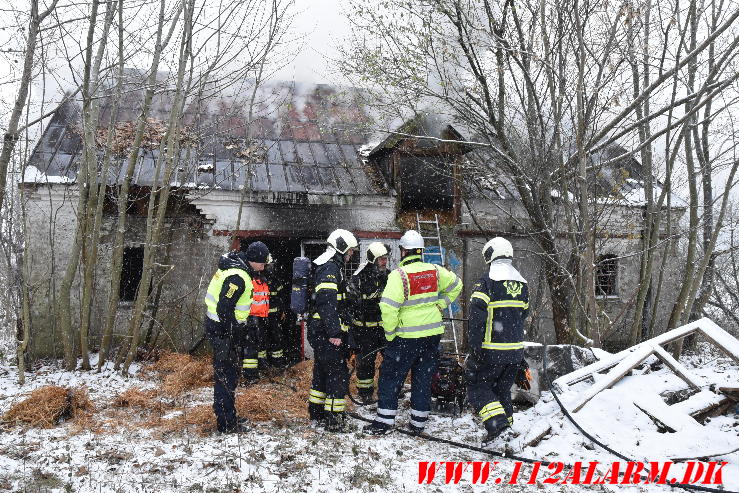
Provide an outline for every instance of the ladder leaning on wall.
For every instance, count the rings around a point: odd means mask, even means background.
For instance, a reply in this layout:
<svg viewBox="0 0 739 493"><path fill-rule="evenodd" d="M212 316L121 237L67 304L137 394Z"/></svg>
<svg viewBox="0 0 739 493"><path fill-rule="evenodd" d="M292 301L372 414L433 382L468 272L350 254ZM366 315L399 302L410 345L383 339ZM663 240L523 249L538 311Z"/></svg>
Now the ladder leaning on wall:
<svg viewBox="0 0 739 493"><path fill-rule="evenodd" d="M436 263L446 268L446 258L445 251L442 245L438 214L434 214L434 220L422 220L419 213L416 213L417 225L417 230L424 240L426 248L424 249L423 258L424 262ZM459 353L457 331L450 304L445 311L448 316L452 334L452 339L442 339L440 343L445 344L453 343L454 353ZM438 247L438 251L432 252L427 251L429 246L434 246ZM435 244L429 244L429 242L435 242Z"/></svg>

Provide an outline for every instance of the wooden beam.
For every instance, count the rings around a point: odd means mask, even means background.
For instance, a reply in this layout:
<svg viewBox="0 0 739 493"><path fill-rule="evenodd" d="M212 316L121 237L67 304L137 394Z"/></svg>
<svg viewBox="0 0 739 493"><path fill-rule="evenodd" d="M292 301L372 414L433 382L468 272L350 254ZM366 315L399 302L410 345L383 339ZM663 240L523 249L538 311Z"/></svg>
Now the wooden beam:
<svg viewBox="0 0 739 493"><path fill-rule="evenodd" d="M705 384L700 378L693 375L680 363L670 354L661 347L657 345L658 346L654 346L654 354L659 358L676 374L690 386L695 389L699 389Z"/></svg>
<svg viewBox="0 0 739 493"><path fill-rule="evenodd" d="M685 337L698 331L713 343L722 349L739 363L739 341L721 328L708 318L703 318L672 330L622 351L593 364L579 369L556 379L553 383L565 392L569 386L584 380L597 373L613 367L633 353L646 346L663 345Z"/></svg>
<svg viewBox="0 0 739 493"><path fill-rule="evenodd" d="M635 367L652 355L654 351L654 347L650 345L640 345L637 350L633 352L616 365L608 374L599 379L589 388L588 388L583 396L573 408L573 412L578 412L581 408L601 391L611 387Z"/></svg>
<svg viewBox="0 0 739 493"><path fill-rule="evenodd" d="M737 363L739 364L739 341L731 335L709 319L703 318L698 321L706 321L704 326L699 327L700 332L711 342L725 353Z"/></svg>
<svg viewBox="0 0 739 493"><path fill-rule="evenodd" d="M636 407L641 410L656 422L660 424L670 431L676 432L693 429L701 426L696 420L684 413L667 405L662 399L657 396L648 394L644 394L636 397L633 402Z"/></svg>

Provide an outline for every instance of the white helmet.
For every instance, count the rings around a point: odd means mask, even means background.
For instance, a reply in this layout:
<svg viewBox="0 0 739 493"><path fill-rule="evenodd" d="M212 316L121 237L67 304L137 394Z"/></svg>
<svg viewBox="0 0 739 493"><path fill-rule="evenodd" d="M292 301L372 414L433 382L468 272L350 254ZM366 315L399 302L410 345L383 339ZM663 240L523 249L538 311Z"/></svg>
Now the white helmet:
<svg viewBox="0 0 739 493"><path fill-rule="evenodd" d="M424 243L424 239L418 231L414 230L409 230L404 233L400 239L399 244L400 247L406 250L421 249L425 249Z"/></svg>
<svg viewBox="0 0 739 493"><path fill-rule="evenodd" d="M510 242L504 238L500 237L495 237L487 242L482 249L483 256L487 264L498 258L513 258L513 248Z"/></svg>
<svg viewBox="0 0 739 493"><path fill-rule="evenodd" d="M373 242L368 246L367 255L367 260L370 262L375 262L376 259L383 256L387 256L389 252L387 248L383 243L379 242Z"/></svg>
<svg viewBox="0 0 739 493"><path fill-rule="evenodd" d="M358 247L358 242L354 235L349 231L342 229L337 229L332 232L327 239L327 243L333 247L338 252L342 254L346 253L348 249Z"/></svg>

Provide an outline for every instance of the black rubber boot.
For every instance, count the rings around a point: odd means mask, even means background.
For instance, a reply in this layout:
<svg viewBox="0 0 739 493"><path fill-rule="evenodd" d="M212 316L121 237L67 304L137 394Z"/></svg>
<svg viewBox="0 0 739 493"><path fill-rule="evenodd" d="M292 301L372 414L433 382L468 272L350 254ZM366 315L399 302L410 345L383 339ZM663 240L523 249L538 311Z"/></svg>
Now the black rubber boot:
<svg viewBox="0 0 739 493"><path fill-rule="evenodd" d="M374 391L370 390L371 391L360 391L358 394L358 398L362 405L366 406L369 405L376 403L377 401L373 396Z"/></svg>
<svg viewBox="0 0 739 493"><path fill-rule="evenodd" d="M326 420L325 427L327 431L336 433L340 433L346 431L346 418L344 412L325 412Z"/></svg>
<svg viewBox="0 0 739 493"><path fill-rule="evenodd" d="M483 446L495 440L503 431L509 427L507 419L503 416L496 416L485 421L484 424L485 428L487 431L487 435L482 442Z"/></svg>
<svg viewBox="0 0 739 493"><path fill-rule="evenodd" d="M363 433L369 435L378 436L385 435L393 431L393 426L383 423L373 421L371 424L367 425L363 428Z"/></svg>
<svg viewBox="0 0 739 493"><path fill-rule="evenodd" d="M259 382L260 378L258 374L250 373L249 374L243 375L240 384L240 386L244 387L248 387L255 384Z"/></svg>
<svg viewBox="0 0 739 493"><path fill-rule="evenodd" d="M248 423L241 420L243 419L238 419L236 424L233 425L224 429L219 429L218 432L223 434L244 433L251 431L251 428Z"/></svg>
<svg viewBox="0 0 739 493"><path fill-rule="evenodd" d="M308 407L309 417L311 425L315 427L320 426L324 426L326 422L326 413L323 404L316 404L310 403Z"/></svg>
<svg viewBox="0 0 739 493"><path fill-rule="evenodd" d="M415 426L411 423L408 423L408 427L407 427L410 432L415 435L420 435L424 432L424 428Z"/></svg>

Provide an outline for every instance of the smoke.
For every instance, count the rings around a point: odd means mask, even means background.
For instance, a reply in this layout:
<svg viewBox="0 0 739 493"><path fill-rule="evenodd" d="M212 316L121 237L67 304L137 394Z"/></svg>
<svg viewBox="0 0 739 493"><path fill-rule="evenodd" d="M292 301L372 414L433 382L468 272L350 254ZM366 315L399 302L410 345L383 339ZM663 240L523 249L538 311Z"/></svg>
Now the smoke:
<svg viewBox="0 0 739 493"><path fill-rule="evenodd" d="M349 22L347 18L348 13L341 6L342 2L334 0L296 0L296 14L293 20L293 31L298 39L295 41L296 55L293 61L275 73L277 79L311 83L321 83L342 85L343 79L339 74L335 64L339 63L337 46L346 38L350 30Z"/></svg>

